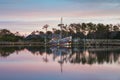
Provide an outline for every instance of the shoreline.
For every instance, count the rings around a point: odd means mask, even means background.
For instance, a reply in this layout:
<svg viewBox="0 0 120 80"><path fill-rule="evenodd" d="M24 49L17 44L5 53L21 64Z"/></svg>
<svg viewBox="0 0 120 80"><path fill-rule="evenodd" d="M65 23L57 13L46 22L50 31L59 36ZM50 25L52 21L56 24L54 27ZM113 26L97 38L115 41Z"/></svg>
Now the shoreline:
<svg viewBox="0 0 120 80"><path fill-rule="evenodd" d="M68 42L62 43L60 43L62 45L59 45L59 46L76 46L77 47L81 46L88 47L94 46L98 47L103 46L120 46L120 40L118 39L81 39L77 41L72 40L72 42L71 42L66 45L63 45L67 43ZM55 44L53 43L54 44L51 43L35 42L28 42L24 41L26 42L22 41L24 42L20 41L22 42L0 42L0 46L58 46L59 43L56 43Z"/></svg>

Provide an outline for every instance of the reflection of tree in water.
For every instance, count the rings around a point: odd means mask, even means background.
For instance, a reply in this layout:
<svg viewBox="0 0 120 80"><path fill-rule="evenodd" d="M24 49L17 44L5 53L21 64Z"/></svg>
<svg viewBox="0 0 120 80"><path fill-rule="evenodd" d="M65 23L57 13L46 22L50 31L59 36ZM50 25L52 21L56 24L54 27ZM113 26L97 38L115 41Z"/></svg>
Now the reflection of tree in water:
<svg viewBox="0 0 120 80"><path fill-rule="evenodd" d="M97 57L97 61L99 64L108 63L112 63L117 62L120 56L120 51L119 50L117 51L99 51L95 52Z"/></svg>
<svg viewBox="0 0 120 80"><path fill-rule="evenodd" d="M32 47L34 46L29 46L31 47L27 47L25 48L33 54L36 55L43 55L44 53L51 54L53 53L51 51L48 47L45 52L45 47L36 46Z"/></svg>
<svg viewBox="0 0 120 80"><path fill-rule="evenodd" d="M82 53L74 53L72 57L71 58L70 62L73 63L77 63L80 64L78 63L87 64L91 64L96 63L97 58L95 54L87 53L89 52L85 51Z"/></svg>
<svg viewBox="0 0 120 80"><path fill-rule="evenodd" d="M3 57L8 57L9 55L14 53L15 52L19 52L19 51L24 49L24 47L0 47L0 56Z"/></svg>
<svg viewBox="0 0 120 80"><path fill-rule="evenodd" d="M43 55L45 53L45 49L46 48L37 46L35 47L29 46L27 47L0 47L0 56L3 57L8 57L9 55L14 53L15 51L16 53L19 52L21 50L27 49L29 51L33 54L36 55ZM47 54L51 54L51 52L49 48L48 48L46 52Z"/></svg>
<svg viewBox="0 0 120 80"><path fill-rule="evenodd" d="M83 49L75 48L70 49L68 48L55 48L57 47L51 48L47 48L45 52L45 48L43 47L35 46L37 47L28 46L30 47L0 47L0 56L2 57L6 57L14 53L15 51L16 53L19 52L21 50L26 49L32 53L34 55L45 56L42 54L46 54L46 56L49 55L53 55L53 60L63 64L65 63L80 64L102 64L107 63L111 64L117 62L115 63L119 62L120 56L120 52L119 48L118 50L101 50L103 51L97 50L99 51L95 50L86 50L84 51Z"/></svg>
<svg viewBox="0 0 120 80"><path fill-rule="evenodd" d="M83 64L91 64L96 63L96 61L97 59L95 54L92 54L87 51L81 51L83 50L79 51L81 50L77 51L73 51L73 52L69 57L69 62L72 63L77 64L75 63L80 64L80 63Z"/></svg>
<svg viewBox="0 0 120 80"><path fill-rule="evenodd" d="M113 51L115 50L107 51L109 50L97 51L93 51L87 50L83 51L82 49L74 49L74 47L71 51L72 53L67 52L67 50L57 49L59 50L55 49L57 50L56 52L54 48L53 54L57 57L53 57L55 58L53 59L57 58L56 59L60 56L55 54L57 54L57 53L61 51L61 52L63 59L62 58L63 62L68 62L69 60L70 63L77 64L91 64L89 65L94 64L102 64L107 63L111 64L117 62L119 62L120 52L120 50L117 50ZM67 53L64 52L65 50L66 52ZM69 48L68 51L70 50Z"/></svg>

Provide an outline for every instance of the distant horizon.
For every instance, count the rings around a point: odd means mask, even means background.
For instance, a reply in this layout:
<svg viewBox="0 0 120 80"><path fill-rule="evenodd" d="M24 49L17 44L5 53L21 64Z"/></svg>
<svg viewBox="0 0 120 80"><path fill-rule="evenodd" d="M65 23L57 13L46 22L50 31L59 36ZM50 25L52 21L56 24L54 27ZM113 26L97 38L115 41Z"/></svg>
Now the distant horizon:
<svg viewBox="0 0 120 80"><path fill-rule="evenodd" d="M59 29L58 25L60 22L60 18L56 18L55 20L55 18L51 18L51 21L50 18L47 22L47 20L35 21L0 21L0 29L7 29L11 31L12 32L19 32L23 35L27 35L31 33L33 31L39 30L44 31L42 28L45 24L48 24L49 26L48 30L50 30L51 32L52 28L56 28ZM86 18L63 18L63 22L66 26L66 24L68 25L72 23L87 23L91 22L96 24L98 23L109 24L113 24L115 25L120 24L120 22L119 18L104 18L106 19L100 18L88 18L90 19Z"/></svg>
<svg viewBox="0 0 120 80"><path fill-rule="evenodd" d="M36 30L40 30L45 24L49 24L50 25L49 29L54 28L58 27L57 26L60 22L60 18L63 17L64 21L63 20L64 24L77 23L87 22L108 24L119 24L120 22L120 1L118 0L80 0L0 0L0 28L4 29L8 29L12 31L12 32L16 32L17 31L23 34L28 34L33 31Z"/></svg>

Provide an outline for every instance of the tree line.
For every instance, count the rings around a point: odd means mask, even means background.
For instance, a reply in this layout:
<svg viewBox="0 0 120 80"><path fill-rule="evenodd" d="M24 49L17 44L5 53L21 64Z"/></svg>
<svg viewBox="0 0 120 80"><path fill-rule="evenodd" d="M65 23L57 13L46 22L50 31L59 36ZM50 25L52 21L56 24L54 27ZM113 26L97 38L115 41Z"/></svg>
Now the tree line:
<svg viewBox="0 0 120 80"><path fill-rule="evenodd" d="M84 39L82 38L92 39L120 39L120 26L119 24L115 25L111 24L104 24L100 23L96 24L89 22L91 23L73 23L69 25L64 25L60 28L62 29L54 28L53 27L52 31L47 31L46 33L42 31L37 31L39 30L31 32L28 36L24 37L26 36L21 36L19 32L13 33L10 31L6 29L1 29L0 32L0 41L10 41L14 42L23 41L37 41L44 42L45 35L46 36L48 41L52 39L53 38L57 38L55 39L59 38L60 33L62 33L62 38L63 38L67 37L72 36L74 40L75 38Z"/></svg>

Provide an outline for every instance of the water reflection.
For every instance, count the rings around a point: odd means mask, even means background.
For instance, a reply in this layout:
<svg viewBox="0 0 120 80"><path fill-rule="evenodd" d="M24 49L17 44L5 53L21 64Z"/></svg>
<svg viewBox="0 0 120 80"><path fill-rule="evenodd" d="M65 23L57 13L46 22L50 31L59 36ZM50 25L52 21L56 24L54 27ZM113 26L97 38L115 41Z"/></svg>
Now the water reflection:
<svg viewBox="0 0 120 80"><path fill-rule="evenodd" d="M48 60L49 56L47 55L52 55L53 59L52 57L53 61L54 61L58 62L61 66L66 63L75 64L90 64L88 65L97 64L120 64L120 50L119 46L118 48L105 48L101 49L103 48L98 49L98 48L93 49L89 49L73 48L65 48L53 47L44 49L46 48L44 47L34 47L30 46L32 47L0 47L0 57L8 57L12 54L16 54L14 53L18 54L21 51L26 49L26 50L30 52L34 55L41 56L43 56L42 60L45 62L49 62L49 58Z"/></svg>
<svg viewBox="0 0 120 80"><path fill-rule="evenodd" d="M24 49L24 47L0 47L0 56L3 57L7 57L14 53L14 52L18 53L20 51Z"/></svg>
<svg viewBox="0 0 120 80"><path fill-rule="evenodd" d="M31 46L27 47L23 47L19 46L20 47L0 47L0 79L3 80L120 80L119 73L120 75L120 65L119 67L120 61L120 48L114 47L116 48L93 48L89 49L75 48L64 48L54 47L46 48L37 46L35 47Z"/></svg>

